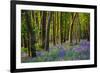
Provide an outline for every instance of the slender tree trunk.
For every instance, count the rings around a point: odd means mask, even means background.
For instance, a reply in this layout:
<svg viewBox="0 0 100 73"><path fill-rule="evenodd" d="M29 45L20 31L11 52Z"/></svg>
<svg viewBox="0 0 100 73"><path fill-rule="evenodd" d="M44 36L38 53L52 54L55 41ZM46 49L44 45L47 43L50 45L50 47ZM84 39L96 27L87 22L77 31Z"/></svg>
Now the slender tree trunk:
<svg viewBox="0 0 100 73"><path fill-rule="evenodd" d="M81 26L79 17L79 13L77 14L78 18L78 27L79 25L78 32L78 42L80 42L81 36Z"/></svg>
<svg viewBox="0 0 100 73"><path fill-rule="evenodd" d="M47 16L46 11L43 11L43 15L42 22L42 47L45 48L45 36L46 32L45 34L46 30L46 14Z"/></svg>
<svg viewBox="0 0 100 73"><path fill-rule="evenodd" d="M31 37L31 49L32 57L35 57L36 55L35 40L35 33L32 29L32 15L31 17L32 13L33 12L29 12L27 10L25 14L26 16L26 21L27 31L30 33ZM29 16L29 14L30 14L30 15Z"/></svg>
<svg viewBox="0 0 100 73"><path fill-rule="evenodd" d="M87 29L88 31L87 30L88 35L87 40L90 41L90 18L89 16L89 20L87 24Z"/></svg>
<svg viewBox="0 0 100 73"><path fill-rule="evenodd" d="M43 16L43 11L40 11L40 34L39 32L40 36L40 44L43 49L43 42L42 39L43 41L42 34L42 25L43 21L42 23L43 18L42 20Z"/></svg>
<svg viewBox="0 0 100 73"><path fill-rule="evenodd" d="M46 33L45 42L45 50L48 51L49 51L49 38L50 26L51 16L51 12L48 12L49 16L48 17L48 21L46 29Z"/></svg>
<svg viewBox="0 0 100 73"><path fill-rule="evenodd" d="M66 19L64 19L64 27L65 25L64 30L64 43L66 41L67 35L67 30ZM65 15L64 14L64 16L65 16Z"/></svg>
<svg viewBox="0 0 100 73"><path fill-rule="evenodd" d="M25 46L24 45L24 36L25 35L21 36L21 45L24 49Z"/></svg>
<svg viewBox="0 0 100 73"><path fill-rule="evenodd" d="M79 23L78 17L78 13L76 13L76 16L74 24L75 28L74 26L75 33L74 31L75 35L75 39L74 40L76 41L75 44L78 44L79 34L78 35L79 31L79 26L78 21Z"/></svg>
<svg viewBox="0 0 100 73"><path fill-rule="evenodd" d="M59 36L58 34L59 38L59 41L58 39L59 43L60 44L61 44L61 40L60 37L61 39L60 33L61 35L60 30L60 24L61 14L62 13L58 12L58 21L59 25L58 23L59 27Z"/></svg>
<svg viewBox="0 0 100 73"><path fill-rule="evenodd" d="M61 45L63 42L63 25L62 20L63 22L62 17L62 13L61 11L60 18L60 35Z"/></svg>
<svg viewBox="0 0 100 73"><path fill-rule="evenodd" d="M26 38L26 34L25 32L23 37L24 39L24 48L27 48L27 42Z"/></svg>
<svg viewBox="0 0 100 73"><path fill-rule="evenodd" d="M69 34L69 41L71 45L72 43L72 35L74 22L76 17L76 13L72 13L72 21L70 25Z"/></svg>
<svg viewBox="0 0 100 73"><path fill-rule="evenodd" d="M56 44L55 39L55 13L53 11L53 45L55 45Z"/></svg>
<svg viewBox="0 0 100 73"><path fill-rule="evenodd" d="M28 56L32 57L30 56L32 56L31 53L31 36L29 32L28 33Z"/></svg>

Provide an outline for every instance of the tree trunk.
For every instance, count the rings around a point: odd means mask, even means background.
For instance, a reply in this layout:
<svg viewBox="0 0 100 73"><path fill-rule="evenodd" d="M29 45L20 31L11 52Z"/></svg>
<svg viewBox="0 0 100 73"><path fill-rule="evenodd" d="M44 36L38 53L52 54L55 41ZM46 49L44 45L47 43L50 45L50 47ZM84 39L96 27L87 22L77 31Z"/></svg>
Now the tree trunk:
<svg viewBox="0 0 100 73"><path fill-rule="evenodd" d="M28 56L32 57L30 56L32 56L31 53L31 36L29 32L28 33Z"/></svg>
<svg viewBox="0 0 100 73"><path fill-rule="evenodd" d="M64 27L65 25L64 30L64 43L66 41L67 37L67 30L66 19L64 18L63 22L64 20ZM65 14L64 15L65 17Z"/></svg>
<svg viewBox="0 0 100 73"><path fill-rule="evenodd" d="M48 19L47 28L46 26L46 31L45 44L45 50L48 51L49 51L49 36L50 26L51 16L51 12L47 13L49 14Z"/></svg>
<svg viewBox="0 0 100 73"><path fill-rule="evenodd" d="M69 41L71 45L72 43L72 35L74 22L76 17L76 13L72 13L72 20L70 25L69 34Z"/></svg>
<svg viewBox="0 0 100 73"><path fill-rule="evenodd" d="M63 42L63 31L62 33L63 29L63 27L62 24L63 26L62 20L63 22L62 17L62 13L61 11L60 18L60 35L61 45Z"/></svg>
<svg viewBox="0 0 100 73"><path fill-rule="evenodd" d="M57 44L55 42L55 13L53 11L53 45Z"/></svg>
<svg viewBox="0 0 100 73"><path fill-rule="evenodd" d="M43 11L42 22L42 48L45 48L45 37L46 25L46 11Z"/></svg>
<svg viewBox="0 0 100 73"><path fill-rule="evenodd" d="M31 17L32 13L33 12L29 12L27 10L25 14L26 16L26 22L27 30L30 34L31 38L31 49L32 57L35 57L36 55L35 40L35 33L32 29L32 15ZM30 15L29 16L29 14L30 14Z"/></svg>

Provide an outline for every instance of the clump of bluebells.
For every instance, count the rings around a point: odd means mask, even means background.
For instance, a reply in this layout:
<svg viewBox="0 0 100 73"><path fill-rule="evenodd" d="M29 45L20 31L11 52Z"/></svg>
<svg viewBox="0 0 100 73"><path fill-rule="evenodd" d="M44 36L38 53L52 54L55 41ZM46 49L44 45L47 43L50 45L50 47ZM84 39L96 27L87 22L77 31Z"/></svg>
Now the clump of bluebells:
<svg viewBox="0 0 100 73"><path fill-rule="evenodd" d="M86 40L81 40L79 44L77 45L79 46L73 45L75 46L71 46L73 47L69 49L70 48L65 48L65 47L61 45L58 47L50 48L49 51L37 51L36 53L36 57L29 59L28 59L25 61L23 62L39 62L54 61L60 61L75 60L86 60L90 58L90 42L89 42Z"/></svg>
<svg viewBox="0 0 100 73"><path fill-rule="evenodd" d="M74 47L73 50L81 54L78 56L80 56L80 60L83 59L89 59L90 57L90 42L89 42L86 40L82 40L79 45L78 47Z"/></svg>

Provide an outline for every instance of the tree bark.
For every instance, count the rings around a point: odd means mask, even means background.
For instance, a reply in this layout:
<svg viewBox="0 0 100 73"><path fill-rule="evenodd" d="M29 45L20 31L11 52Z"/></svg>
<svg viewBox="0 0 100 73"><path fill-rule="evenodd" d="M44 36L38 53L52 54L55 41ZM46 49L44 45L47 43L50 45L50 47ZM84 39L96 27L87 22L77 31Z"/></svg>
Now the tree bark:
<svg viewBox="0 0 100 73"><path fill-rule="evenodd" d="M30 34L31 38L31 49L32 57L35 57L36 55L35 40L35 33L32 29L32 21L31 16L32 12L30 12L26 11L25 16L26 14L26 22L27 30ZM29 14L30 14L30 15L29 16Z"/></svg>
<svg viewBox="0 0 100 73"><path fill-rule="evenodd" d="M45 34L46 30L46 11L43 11L42 24L42 48L45 48L45 36L46 32Z"/></svg>
<svg viewBox="0 0 100 73"><path fill-rule="evenodd" d="M70 25L69 34L69 41L71 45L72 43L72 35L74 22L76 17L76 13L72 13L72 21Z"/></svg>
<svg viewBox="0 0 100 73"><path fill-rule="evenodd" d="M56 44L55 39L55 13L53 11L53 45L55 45Z"/></svg>
<svg viewBox="0 0 100 73"><path fill-rule="evenodd" d="M49 51L49 36L50 26L51 16L51 12L47 13L49 14L48 19L47 28L46 26L46 30L45 43L45 50L48 51Z"/></svg>
<svg viewBox="0 0 100 73"><path fill-rule="evenodd" d="M62 20L63 22L62 17L62 13L61 11L60 18L60 35L61 45L63 42L63 31L62 33L63 29L63 27L62 24L63 26Z"/></svg>

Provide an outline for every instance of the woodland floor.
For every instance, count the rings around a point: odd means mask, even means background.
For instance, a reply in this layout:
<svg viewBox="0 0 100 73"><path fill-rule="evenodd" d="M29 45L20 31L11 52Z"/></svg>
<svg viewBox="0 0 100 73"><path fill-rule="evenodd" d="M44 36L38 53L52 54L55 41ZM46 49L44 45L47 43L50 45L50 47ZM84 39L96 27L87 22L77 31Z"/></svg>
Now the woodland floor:
<svg viewBox="0 0 100 73"><path fill-rule="evenodd" d="M21 52L21 61L22 63L31 62L40 62L55 61L61 61L76 60L86 60L90 59L90 42L86 40L82 40L77 44L73 44L71 47L68 42L61 44L63 45L50 46L49 51L50 52L44 51L36 51L36 57L32 58L27 56L28 55L24 52Z"/></svg>

